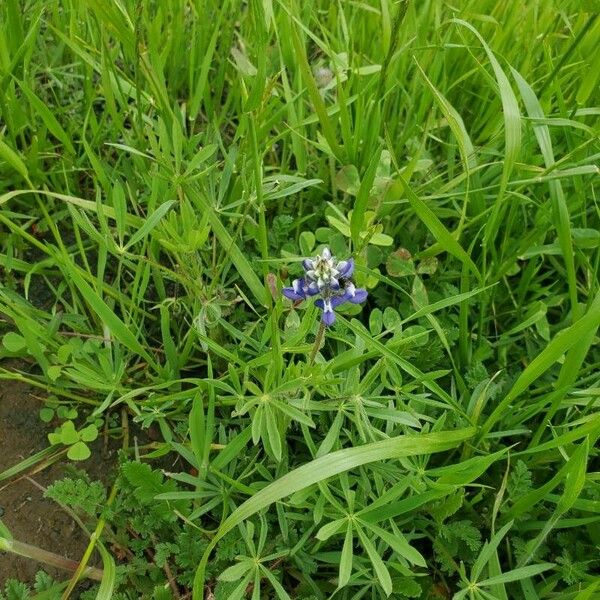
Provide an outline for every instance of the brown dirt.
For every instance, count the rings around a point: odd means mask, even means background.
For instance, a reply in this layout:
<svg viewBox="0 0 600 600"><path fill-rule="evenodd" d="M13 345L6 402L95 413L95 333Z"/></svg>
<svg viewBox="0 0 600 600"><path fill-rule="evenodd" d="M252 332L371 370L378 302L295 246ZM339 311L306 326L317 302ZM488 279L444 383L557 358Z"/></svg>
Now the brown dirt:
<svg viewBox="0 0 600 600"><path fill-rule="evenodd" d="M15 539L61 555L76 561L80 560L88 543L88 538L72 518L56 503L43 497L43 492L24 476L10 481L0 482L0 517ZM0 388L0 473L48 446L47 433L53 429L53 425L43 424L37 414L43 402L33 389L20 382L2 381ZM7 553L0 553L0 589L8 578L14 578L32 584L36 572L43 568L59 582L69 579L69 572L47 567L30 559ZM114 444L108 450L103 447L103 442L100 438L93 444L91 457L75 466L86 470L91 478L105 481L109 478L115 459ZM43 487L69 474L69 460L54 464L37 473L28 476ZM101 567L98 557L94 556L89 564ZM79 587L83 590L88 584L82 583Z"/></svg>

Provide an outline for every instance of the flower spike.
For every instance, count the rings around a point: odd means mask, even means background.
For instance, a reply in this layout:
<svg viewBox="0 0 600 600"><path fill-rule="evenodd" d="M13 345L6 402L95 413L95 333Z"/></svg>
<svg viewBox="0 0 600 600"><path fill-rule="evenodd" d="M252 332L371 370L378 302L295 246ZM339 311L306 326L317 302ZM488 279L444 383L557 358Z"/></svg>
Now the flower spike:
<svg viewBox="0 0 600 600"><path fill-rule="evenodd" d="M349 280L354 270L354 262L352 258L338 262L328 247L325 247L320 254L313 258L306 258L302 262L305 273L305 277L294 280L291 287L283 288L282 293L285 297L295 302L304 300L311 296L320 296L314 303L322 312L322 321L324 325L331 326L335 321L335 308L346 302L357 304L363 303L367 298L368 294L366 290L358 288Z"/></svg>

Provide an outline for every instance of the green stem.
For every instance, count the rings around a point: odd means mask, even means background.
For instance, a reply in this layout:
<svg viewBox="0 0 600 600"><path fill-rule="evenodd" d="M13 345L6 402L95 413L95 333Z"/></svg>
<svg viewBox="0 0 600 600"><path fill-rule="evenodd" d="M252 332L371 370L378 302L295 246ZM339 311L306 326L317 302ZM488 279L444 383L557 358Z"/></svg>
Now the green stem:
<svg viewBox="0 0 600 600"><path fill-rule="evenodd" d="M82 558L76 570L70 580L67 587L61 596L61 600L68 600L75 587L88 568L87 565L90 559L94 549L99 540L106 523L105 518L101 516L94 531L90 536L90 540ZM106 507L111 506L117 494L117 482L114 483L106 504Z"/></svg>
<svg viewBox="0 0 600 600"><path fill-rule="evenodd" d="M324 322L321 321L319 329L316 336L314 345L311 352L309 359L309 365L313 364L317 353L321 345L324 335L326 327Z"/></svg>
<svg viewBox="0 0 600 600"><path fill-rule="evenodd" d="M54 553L29 544L12 539L8 539L4 537L0 537L0 550L4 552L8 552L37 561L50 566L73 572L79 568L79 563ZM97 568L91 567L82 568L82 576L98 581L102 581L103 572Z"/></svg>
<svg viewBox="0 0 600 600"><path fill-rule="evenodd" d="M35 387L46 390L47 392L70 399L75 401L94 406L99 406L100 402L87 397L72 393L60 388L56 388L32 377L27 377L15 371L9 371L4 369L0 369L0 381L5 380L22 382Z"/></svg>

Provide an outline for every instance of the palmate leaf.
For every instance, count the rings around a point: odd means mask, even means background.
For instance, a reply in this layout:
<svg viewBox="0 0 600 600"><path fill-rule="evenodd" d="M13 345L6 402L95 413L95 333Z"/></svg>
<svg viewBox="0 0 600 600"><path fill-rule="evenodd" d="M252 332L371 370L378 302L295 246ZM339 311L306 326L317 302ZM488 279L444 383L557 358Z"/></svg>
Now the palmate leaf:
<svg viewBox="0 0 600 600"><path fill-rule="evenodd" d="M246 573L254 567L251 560L247 559L237 563L229 567L219 575L218 579L222 581L232 582L240 579Z"/></svg>
<svg viewBox="0 0 600 600"><path fill-rule="evenodd" d="M340 588L344 586L348 583L352 572L353 556L353 529L352 524L350 521L347 526L344 542L340 558L338 586Z"/></svg>
<svg viewBox="0 0 600 600"><path fill-rule="evenodd" d="M546 571L554 567L554 563L549 563L547 562L539 564L515 569L479 582L478 585L483 586L490 586L501 583L507 583L526 579Z"/></svg>
<svg viewBox="0 0 600 600"><path fill-rule="evenodd" d="M352 572L354 532L355 531L373 566L374 572L386 594L390 596L392 589L392 581L388 570L384 562L377 552L373 543L367 535L367 530L374 534L395 552L412 564L423 567L427 566L426 560L419 551L411 546L397 528L391 533L374 524L358 518L342 518L334 521L322 527L315 537L321 540L326 540L332 535L337 534L346 522L346 528L343 546L340 556L338 590L348 583Z"/></svg>
<svg viewBox="0 0 600 600"><path fill-rule="evenodd" d="M245 520L278 500L326 479L366 464L409 456L426 455L454 448L475 435L475 428L466 428L453 431L444 431L410 436L406 435L364 445L359 447L343 449L321 457L291 471L277 480L263 488L241 505L222 523L204 554L197 570L194 581L193 600L202 600L204 591L205 569L211 553L223 536Z"/></svg>
<svg viewBox="0 0 600 600"><path fill-rule="evenodd" d="M388 570L373 544L361 527L357 524L354 525L362 545L365 549L370 560L379 582L388 597L392 591L392 584L391 577Z"/></svg>
<svg viewBox="0 0 600 600"><path fill-rule="evenodd" d="M425 559L421 553L409 544L402 534L398 531L391 533L381 528L374 524L364 521L360 521L363 526L369 529L379 537L397 553L411 563L422 567L426 567L426 563Z"/></svg>

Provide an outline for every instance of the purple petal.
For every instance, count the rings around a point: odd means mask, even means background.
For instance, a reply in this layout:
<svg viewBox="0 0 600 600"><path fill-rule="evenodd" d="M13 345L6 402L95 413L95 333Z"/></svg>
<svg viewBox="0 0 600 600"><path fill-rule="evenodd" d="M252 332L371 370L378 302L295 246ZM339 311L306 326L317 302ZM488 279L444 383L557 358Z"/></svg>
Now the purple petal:
<svg viewBox="0 0 600 600"><path fill-rule="evenodd" d="M305 259L302 262L304 270L307 271L314 269L314 263L312 259Z"/></svg>
<svg viewBox="0 0 600 600"><path fill-rule="evenodd" d="M316 282L312 282L308 285L307 289L307 293L309 296L313 296L319 293L319 288L317 283Z"/></svg>
<svg viewBox="0 0 600 600"><path fill-rule="evenodd" d="M334 309L347 301L347 298L345 294L344 295L336 296L331 299L331 305Z"/></svg>
<svg viewBox="0 0 600 600"><path fill-rule="evenodd" d="M298 278L300 279L295 279L292 283L292 287L293 289L297 294L305 296L305 282L304 278Z"/></svg>
<svg viewBox="0 0 600 600"><path fill-rule="evenodd" d="M322 314L322 321L326 326L330 326L334 323L335 319L335 312L333 311L324 311Z"/></svg>
<svg viewBox="0 0 600 600"><path fill-rule="evenodd" d="M342 277L347 278L351 277L354 270L354 260L351 258L347 260L338 263L337 268L339 272Z"/></svg>
<svg viewBox="0 0 600 600"><path fill-rule="evenodd" d="M355 304L359 304L364 302L367 299L368 293L366 290L362 289L356 289L353 296L347 298L348 301Z"/></svg>
<svg viewBox="0 0 600 600"><path fill-rule="evenodd" d="M293 301L297 301L306 299L305 298L305 296L300 294L296 293L293 288L289 287L286 287L282 289L282 294L287 298Z"/></svg>
<svg viewBox="0 0 600 600"><path fill-rule="evenodd" d="M323 299L319 298L320 299L315 300L315 306L322 310L324 309L324 303Z"/></svg>

